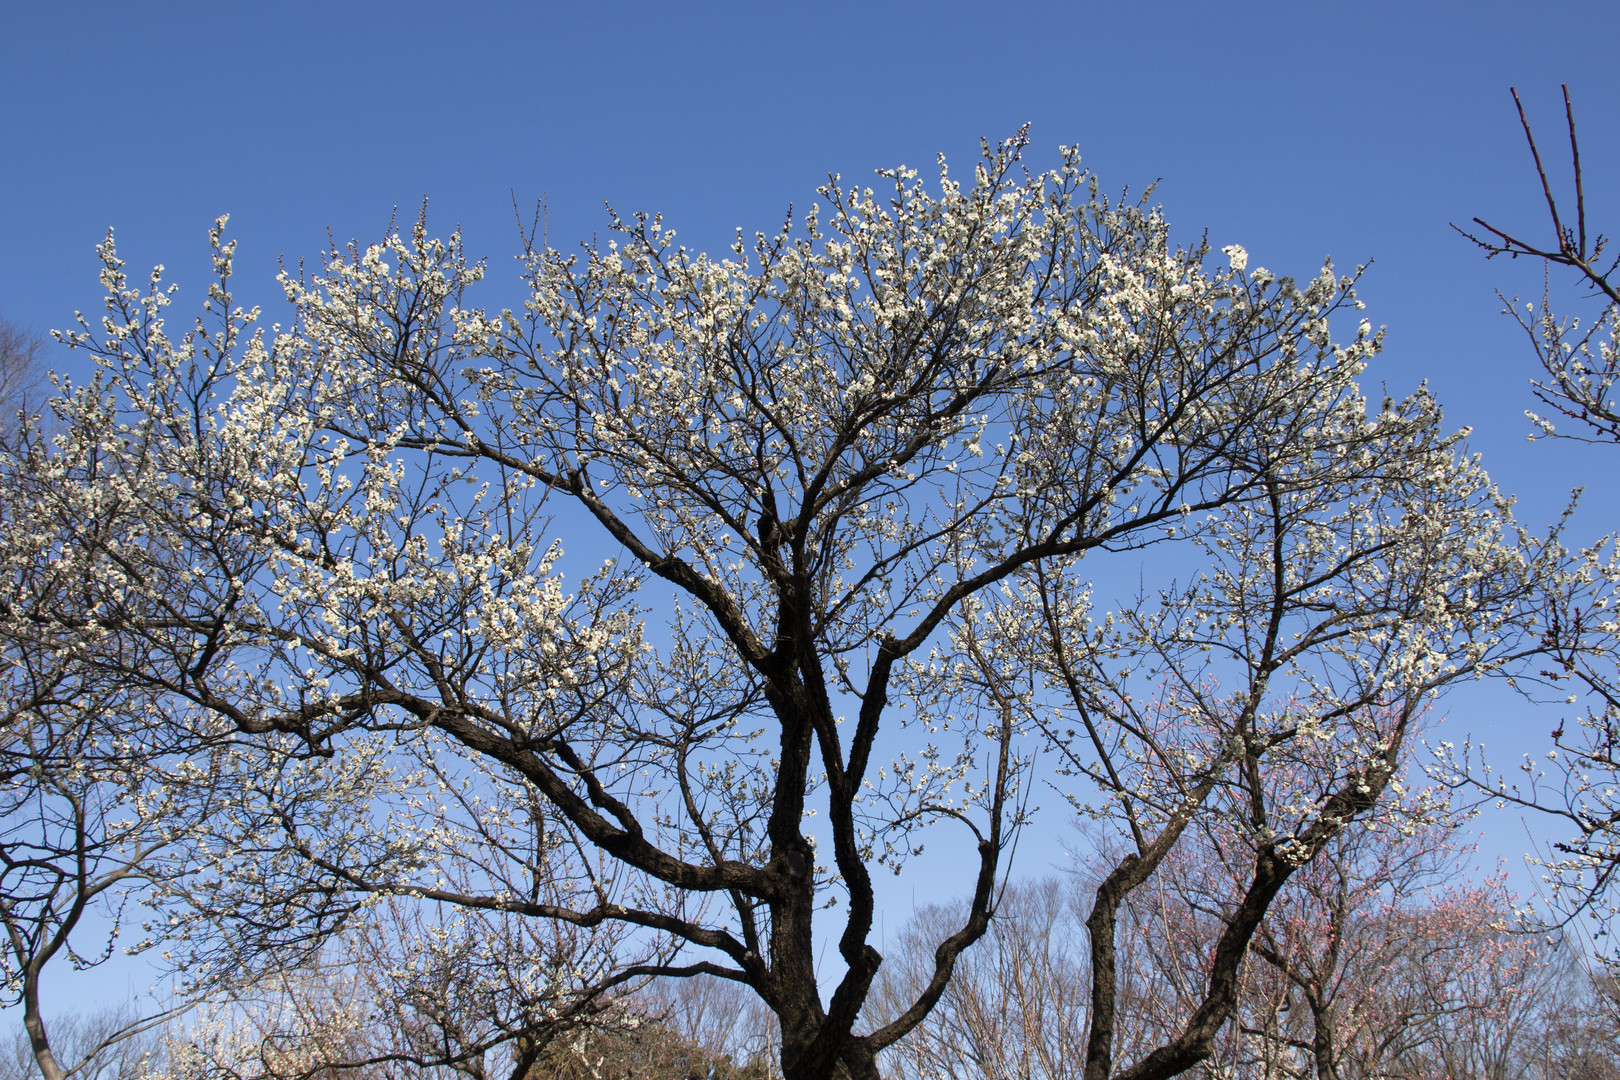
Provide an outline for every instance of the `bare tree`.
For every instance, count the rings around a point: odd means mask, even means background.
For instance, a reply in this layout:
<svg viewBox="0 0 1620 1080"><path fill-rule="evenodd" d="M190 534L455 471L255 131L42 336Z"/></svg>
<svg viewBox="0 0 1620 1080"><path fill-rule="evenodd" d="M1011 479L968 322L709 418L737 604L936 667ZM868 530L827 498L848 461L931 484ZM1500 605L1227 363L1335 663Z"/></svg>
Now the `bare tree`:
<svg viewBox="0 0 1620 1080"><path fill-rule="evenodd" d="M1051 879L1007 888L999 899L988 937L965 955L949 986L926 1021L888 1052L883 1060L894 1077L987 1080L1014 1076L1031 1080L1077 1080L1084 1070L1088 1007L1084 927L1074 911L1075 892L1059 880ZM933 944L961 919L961 902L954 906L930 905L919 910L905 929L882 974L875 1020L907 1006L931 975Z"/></svg>
<svg viewBox="0 0 1620 1080"><path fill-rule="evenodd" d="M774 1015L747 988L738 983L709 976L697 976L689 979L659 980L631 998L634 1007L655 1022L636 1033L643 1043L665 1031L674 1036L675 1045L700 1049L718 1076L730 1071L740 1079L774 1080L779 1076L780 1036ZM694 1070L703 1075L704 1068Z"/></svg>
<svg viewBox="0 0 1620 1080"><path fill-rule="evenodd" d="M44 365L46 340L25 330L11 321L0 317L0 429L11 435L19 428L18 414L27 412L31 406L38 406L40 393L45 381Z"/></svg>
<svg viewBox="0 0 1620 1080"><path fill-rule="evenodd" d="M134 1009L132 1002L106 1004L98 1008L55 1013L47 1025L53 1050L63 1061L87 1063L74 1074L89 1080L141 1080L160 1049L165 1025L148 1026L141 1022L145 1017ZM15 1032L11 1055L0 1052L0 1077L4 1080L36 1080L40 1073L31 1038L25 1028Z"/></svg>
<svg viewBox="0 0 1620 1080"><path fill-rule="evenodd" d="M1620 1006L1611 974L1593 974L1584 949L1567 946L1558 950L1528 996L1534 1008L1528 1022L1521 1026L1514 1048L1514 1062L1507 1075L1594 1080L1615 1080L1620 1077ZM1469 1031L1456 1041L1466 1053Z"/></svg>

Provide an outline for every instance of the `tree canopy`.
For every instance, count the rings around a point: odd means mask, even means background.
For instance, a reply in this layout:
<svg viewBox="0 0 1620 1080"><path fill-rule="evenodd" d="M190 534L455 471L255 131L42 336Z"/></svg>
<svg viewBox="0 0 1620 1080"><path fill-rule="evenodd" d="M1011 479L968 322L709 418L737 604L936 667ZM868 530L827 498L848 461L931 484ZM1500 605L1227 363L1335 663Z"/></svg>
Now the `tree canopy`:
<svg viewBox="0 0 1620 1080"><path fill-rule="evenodd" d="M281 275L292 320L267 329L233 298L224 218L211 233L217 277L193 326L170 329L173 288L128 277L110 236L100 250L107 312L67 337L99 366L55 399L53 436L24 437L0 469L7 650L30 650L142 696L120 736L140 745L152 713L207 755L230 797L186 827L189 862L159 889L190 921L173 946L200 978L284 962L391 897L588 929L632 927L641 951L608 970L504 963L503 974L566 1011L646 975L712 975L748 986L778 1017L785 1077L876 1076L875 1056L923 1022L994 912L1010 846L1029 809L1037 753L1061 764L1065 794L1122 840L1091 905L1087 1078L1173 1076L1206 1057L1237 1000L1237 969L1282 885L1399 783L1403 749L1439 690L1522 652L1538 563L1488 478L1426 392L1369 403L1357 383L1382 340L1331 263L1303 282L1252 265L1242 248L1177 247L1156 208L1107 198L1070 149L1051 173L1025 171L1022 136L986 150L969 181L890 170L874 190L827 184L802 219L737 242L723 258L685 250L658 217L613 217L609 239L569 254L528 243L523 308L492 313L473 302L484 268L421 221L372 245L330 250L311 275ZM1239 836L1240 886L1186 1013L1135 1060L1116 1062L1114 943L1120 907L1192 829ZM965 906L939 934L913 997L874 1026L862 1014L883 958L872 942L878 868L898 869L932 835L965 840ZM1167 572L1133 597L1117 589L1151 554ZM835 942L842 972L817 971L818 934Z"/></svg>

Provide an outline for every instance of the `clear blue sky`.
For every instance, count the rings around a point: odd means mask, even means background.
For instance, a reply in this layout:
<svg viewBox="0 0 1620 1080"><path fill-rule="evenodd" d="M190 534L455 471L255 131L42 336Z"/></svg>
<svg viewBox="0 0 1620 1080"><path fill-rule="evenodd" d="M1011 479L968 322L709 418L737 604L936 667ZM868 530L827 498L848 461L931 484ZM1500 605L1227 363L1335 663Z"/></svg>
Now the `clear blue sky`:
<svg viewBox="0 0 1620 1080"><path fill-rule="evenodd" d="M1620 229L1620 70L1611 62L1620 6L1612 3L957 3L396 3L14 3L0 13L0 315L43 331L98 303L92 247L111 224L132 267L164 262L184 285L202 286L207 223L227 210L241 244L242 298L276 303L267 278L277 259L316 254L329 227L340 240L378 238L394 205L411 215L425 195L437 229L461 225L504 289L517 234L511 206L549 196L552 243L561 246L602 227L602 205L661 211L691 244L720 246L735 227L771 228L833 169L852 180L901 162L927 169L941 150L965 167L982 137L998 139L1031 122L1036 165L1051 165L1057 143L1078 144L1110 190L1161 180L1157 195L1181 237L1244 243L1259 264L1306 275L1328 254L1342 266L1376 259L1364 292L1373 319L1392 328L1381 377L1399 390L1428 377L1458 423L1473 424L1496 475L1543 513L1556 503L1558 449L1524 453L1525 356L1497 311L1493 288L1538 289L1530 268L1487 265L1447 225L1478 214L1539 227L1535 187L1506 88L1520 86L1550 142L1558 135L1558 84L1570 83L1583 125L1593 211Z"/></svg>
<svg viewBox="0 0 1620 1080"><path fill-rule="evenodd" d="M1620 232L1620 67L1613 63L1620 4L1452 2L1126 3L649 3L8 3L0 19L0 315L42 331L99 302L93 247L111 224L132 269L163 261L194 299L205 283L207 225L227 210L240 243L239 299L275 310L274 263L317 254L326 237L378 239L395 205L410 216L425 195L436 231L462 226L474 251L489 256L496 304L513 299L514 207L549 198L551 243L560 248L602 227L604 199L622 211L661 211L690 245L722 247L735 228L770 229L835 169L851 182L901 162L927 170L940 150L967 167L981 138L1002 139L1029 121L1036 167L1053 164L1058 143L1078 144L1108 190L1160 181L1157 197L1181 238L1245 244L1255 264L1307 276L1330 254L1342 268L1376 259L1363 291L1372 321L1390 326L1389 349L1368 378L1404 392L1426 377L1532 521L1548 521L1577 482L1605 488L1586 517L1594 532L1613 519L1613 462L1525 439L1530 358L1492 290L1539 291L1535 268L1487 263L1448 226L1477 214L1539 234L1545 223L1507 87L1518 85L1548 146L1560 145L1559 83L1569 82L1583 130L1589 201L1598 222Z"/></svg>

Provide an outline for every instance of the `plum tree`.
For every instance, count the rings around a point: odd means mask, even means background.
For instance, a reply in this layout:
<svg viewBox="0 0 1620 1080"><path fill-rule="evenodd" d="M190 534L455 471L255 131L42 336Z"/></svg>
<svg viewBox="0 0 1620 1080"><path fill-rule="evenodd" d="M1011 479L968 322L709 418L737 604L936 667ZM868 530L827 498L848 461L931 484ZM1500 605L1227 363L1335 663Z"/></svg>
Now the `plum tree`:
<svg viewBox="0 0 1620 1080"><path fill-rule="evenodd" d="M1105 879L1093 913L1088 1077L1167 1077L1202 1059L1234 1005L1234 971L1271 899L1332 837L1379 803L1423 704L1453 679L1495 666L1521 645L1520 601L1534 576L1501 498L1425 392L1368 406L1356 382L1381 340L1331 264L1303 283L1251 266L1242 248L1175 247L1157 209L1106 197L1070 149L1051 173L1024 171L1022 137L986 149L969 183L888 170L876 191L829 182L804 217L712 257L683 249L658 217L612 218L611 239L569 255L528 243L524 307L491 313L470 300L484 269L421 222L374 245L331 250L313 276L282 275L293 319L267 333L230 295L232 246L213 230L217 277L195 326L169 331L170 287L130 281L109 237L101 251L107 314L66 337L100 366L54 401L58 434L6 463L7 557L75 584L48 602L12 606L8 633L117 641L85 662L164 701L239 762L244 789L197 847L210 858L185 884L188 903L234 919L232 965L319 937L379 897L397 896L576 925L626 924L685 953L623 967L598 987L651 975L709 975L747 985L778 1018L786 1078L874 1077L876 1057L929 1015L963 951L987 932L1008 849L1028 814L1032 761L1043 746L1059 753L1075 805L1119 820L1135 847ZM1123 1068L1114 1062L1113 920L1123 899L1206 816L1237 822L1254 845L1246 895L1182 1029ZM860 1023L882 957L872 943L878 868L898 869L931 837L962 837L968 905L938 941L916 996L877 1027ZM1089 582L1137 574L1150 548L1191 572L1111 614L1091 611ZM833 942L842 971L817 973L817 934ZM1360 319L1336 345L1334 320Z"/></svg>

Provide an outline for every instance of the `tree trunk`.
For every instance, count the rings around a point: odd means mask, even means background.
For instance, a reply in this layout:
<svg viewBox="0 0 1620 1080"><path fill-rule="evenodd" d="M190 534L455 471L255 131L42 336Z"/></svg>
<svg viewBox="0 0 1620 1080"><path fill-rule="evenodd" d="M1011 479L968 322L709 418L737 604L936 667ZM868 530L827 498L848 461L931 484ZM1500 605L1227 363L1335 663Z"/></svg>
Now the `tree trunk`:
<svg viewBox="0 0 1620 1080"><path fill-rule="evenodd" d="M50 1044L40 1010L38 990L38 972L37 967L27 971L23 996L24 1010L23 1024L30 1041L32 1053L44 1080L63 1080L65 1074L57 1062Z"/></svg>
<svg viewBox="0 0 1620 1080"><path fill-rule="evenodd" d="M1312 997L1310 1002L1313 1024L1313 1055L1316 1066L1317 1080L1339 1080L1337 1065L1333 1021L1326 1006Z"/></svg>

